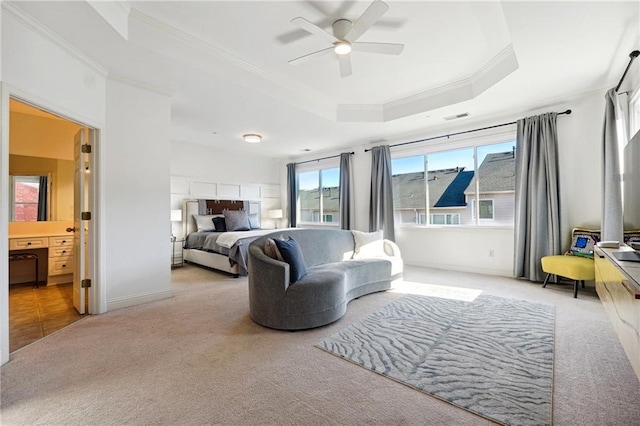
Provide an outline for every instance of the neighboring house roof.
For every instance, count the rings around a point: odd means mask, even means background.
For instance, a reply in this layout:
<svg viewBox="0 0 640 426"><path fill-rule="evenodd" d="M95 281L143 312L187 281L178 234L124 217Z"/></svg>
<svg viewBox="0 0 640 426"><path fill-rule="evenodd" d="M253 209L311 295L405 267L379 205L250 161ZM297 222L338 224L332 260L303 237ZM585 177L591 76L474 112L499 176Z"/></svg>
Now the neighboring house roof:
<svg viewBox="0 0 640 426"><path fill-rule="evenodd" d="M437 202L432 206L436 208L443 207L465 207L467 204L465 200L464 192L467 187L474 176L474 171L460 171L450 184L448 186Z"/></svg>
<svg viewBox="0 0 640 426"><path fill-rule="evenodd" d="M509 191L515 191L515 158L513 150L508 152L496 153L488 154L483 161L479 168L478 173L480 180L479 189L480 193L485 193ZM466 194L474 192L476 177L473 178L465 191Z"/></svg>
<svg viewBox="0 0 640 426"><path fill-rule="evenodd" d="M430 207L447 207L458 206L461 200L463 206L465 205L463 192L472 176L474 172L464 172L461 182L465 185L460 185L457 181L459 175L463 172L463 168L453 168L444 170L430 171L427 173L429 184L429 203ZM424 209L425 205L425 195L424 172L414 172L410 173L393 175L393 184L394 204L395 208L406 209ZM467 174L472 175L467 178Z"/></svg>
<svg viewBox="0 0 640 426"><path fill-rule="evenodd" d="M472 171L466 171L462 168L454 168L432 171L428 171L429 191L429 208L466 207L465 194L472 193L476 182L476 176L480 175L480 192L485 193L515 190L515 160L513 151L488 154L480 166L477 174ZM424 171L392 175L394 203L395 209L425 209L425 196ZM337 187L326 187L323 193L323 212L333 212L339 210L339 191ZM318 189L299 191L301 206L314 206L313 210L317 209L319 198Z"/></svg>
<svg viewBox="0 0 640 426"><path fill-rule="evenodd" d="M335 212L339 211L339 191L338 187L327 187L323 189L323 212ZM305 211L305 206L315 206L310 210L317 210L319 207L319 198L318 189L314 189L310 190L299 190L299 198L301 209Z"/></svg>

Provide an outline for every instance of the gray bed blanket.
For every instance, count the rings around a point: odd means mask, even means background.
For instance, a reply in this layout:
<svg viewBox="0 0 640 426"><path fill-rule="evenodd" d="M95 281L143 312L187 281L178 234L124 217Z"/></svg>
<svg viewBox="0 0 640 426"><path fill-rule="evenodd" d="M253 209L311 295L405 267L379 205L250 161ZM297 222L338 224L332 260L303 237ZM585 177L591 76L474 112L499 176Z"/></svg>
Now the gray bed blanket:
<svg viewBox="0 0 640 426"><path fill-rule="evenodd" d="M215 242L222 233L218 232L193 232L186 237L184 249L194 249L221 254L229 257L229 261L231 266L238 264L238 274L244 276L248 274L247 264L248 254L248 245L260 236L253 236L245 238L240 238L230 249L219 245Z"/></svg>

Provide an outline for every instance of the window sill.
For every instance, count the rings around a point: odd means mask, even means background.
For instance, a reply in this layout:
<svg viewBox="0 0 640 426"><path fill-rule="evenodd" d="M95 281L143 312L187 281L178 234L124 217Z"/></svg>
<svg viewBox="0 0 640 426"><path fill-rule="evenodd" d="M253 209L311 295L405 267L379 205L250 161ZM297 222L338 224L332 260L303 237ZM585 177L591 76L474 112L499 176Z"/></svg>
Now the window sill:
<svg viewBox="0 0 640 426"><path fill-rule="evenodd" d="M494 226L486 225L477 226L473 225L430 225L408 224L396 224L394 228L420 229L455 230L488 230L486 229L495 230L514 230L514 226L502 226L498 225Z"/></svg>

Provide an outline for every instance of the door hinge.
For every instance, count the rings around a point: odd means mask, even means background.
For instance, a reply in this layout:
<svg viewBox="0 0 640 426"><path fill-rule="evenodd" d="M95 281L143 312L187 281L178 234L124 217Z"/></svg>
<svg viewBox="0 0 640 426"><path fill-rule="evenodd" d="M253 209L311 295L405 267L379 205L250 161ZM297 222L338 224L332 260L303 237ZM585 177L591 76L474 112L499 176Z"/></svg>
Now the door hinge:
<svg viewBox="0 0 640 426"><path fill-rule="evenodd" d="M82 153L90 153L92 152L92 148L91 145L87 144L83 144L81 149Z"/></svg>
<svg viewBox="0 0 640 426"><path fill-rule="evenodd" d="M89 211L85 212L81 212L81 220L91 220L91 212L87 212Z"/></svg>
<svg viewBox="0 0 640 426"><path fill-rule="evenodd" d="M85 279L81 280L81 288L90 288L91 286L91 279Z"/></svg>

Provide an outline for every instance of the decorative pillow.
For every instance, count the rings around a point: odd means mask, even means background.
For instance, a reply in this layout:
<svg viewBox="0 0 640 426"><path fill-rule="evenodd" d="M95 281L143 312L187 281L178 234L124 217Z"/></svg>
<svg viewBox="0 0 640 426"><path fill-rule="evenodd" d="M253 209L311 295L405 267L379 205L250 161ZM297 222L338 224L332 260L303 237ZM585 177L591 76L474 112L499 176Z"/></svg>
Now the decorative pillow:
<svg viewBox="0 0 640 426"><path fill-rule="evenodd" d="M290 266L290 283L292 284L298 281L306 274L306 266L302 252L298 243L291 237L287 240L282 240L276 239L274 241L280 252L285 262L287 262Z"/></svg>
<svg viewBox="0 0 640 426"><path fill-rule="evenodd" d="M246 211L242 210L224 210L223 212L225 219L226 227L227 231L245 231L250 230L250 225L248 215Z"/></svg>
<svg viewBox="0 0 640 426"><path fill-rule="evenodd" d="M250 226L251 229L259 229L261 228L260 223L259 213L253 213L253 214L249 214L249 218Z"/></svg>
<svg viewBox="0 0 640 426"><path fill-rule="evenodd" d="M225 232L227 231L226 226L226 220L223 214L222 216L216 217L213 218L214 227L216 232Z"/></svg>
<svg viewBox="0 0 640 426"><path fill-rule="evenodd" d="M355 243L355 249L353 259L362 258L381 257L385 256L383 237L383 231L381 230L369 233L353 230L352 231Z"/></svg>
<svg viewBox="0 0 640 426"><path fill-rule="evenodd" d="M212 220L216 215L195 215L194 213L193 217L195 221L197 232L207 232L214 231L214 225Z"/></svg>
<svg viewBox="0 0 640 426"><path fill-rule="evenodd" d="M594 247L600 240L600 231L598 230L574 228L572 232L572 241L571 246L567 254L572 255L593 258Z"/></svg>
<svg viewBox="0 0 640 426"><path fill-rule="evenodd" d="M266 255L274 259L276 259L280 261L284 261L284 260L274 240L275 239L268 238L265 243L264 251Z"/></svg>

